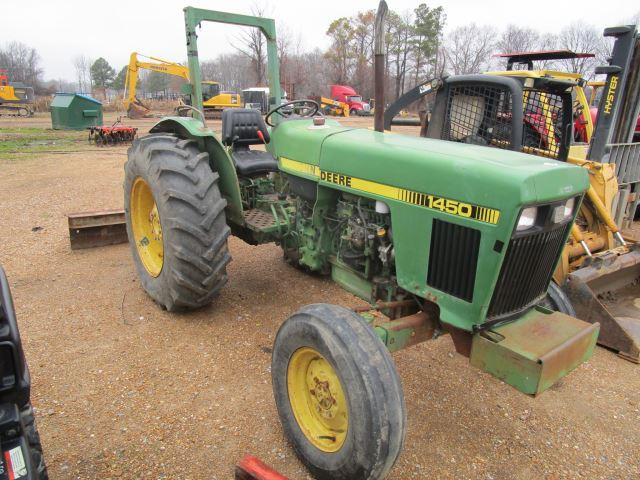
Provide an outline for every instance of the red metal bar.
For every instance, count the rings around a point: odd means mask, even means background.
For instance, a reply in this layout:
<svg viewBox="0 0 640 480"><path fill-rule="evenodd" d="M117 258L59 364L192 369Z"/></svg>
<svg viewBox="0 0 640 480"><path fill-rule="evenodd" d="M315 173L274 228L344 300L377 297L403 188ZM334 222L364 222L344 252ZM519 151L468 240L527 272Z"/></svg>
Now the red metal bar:
<svg viewBox="0 0 640 480"><path fill-rule="evenodd" d="M245 455L245 456L236 467L235 472L235 480L289 480L288 478L280 474L266 465L257 458L250 455Z"/></svg>

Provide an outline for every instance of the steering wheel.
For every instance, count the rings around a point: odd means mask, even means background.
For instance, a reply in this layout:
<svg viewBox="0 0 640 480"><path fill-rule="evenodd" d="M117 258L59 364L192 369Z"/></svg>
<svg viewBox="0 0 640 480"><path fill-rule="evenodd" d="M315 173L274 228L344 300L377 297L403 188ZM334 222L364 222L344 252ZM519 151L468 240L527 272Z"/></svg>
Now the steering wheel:
<svg viewBox="0 0 640 480"><path fill-rule="evenodd" d="M300 100L296 100L279 105L268 112L265 117L265 123L271 127L276 126L270 122L270 120L272 115L277 114L284 118L288 118L295 115L301 118L312 117L319 111L319 104L315 101L307 99L302 99ZM286 111L283 110L288 107L291 107Z"/></svg>

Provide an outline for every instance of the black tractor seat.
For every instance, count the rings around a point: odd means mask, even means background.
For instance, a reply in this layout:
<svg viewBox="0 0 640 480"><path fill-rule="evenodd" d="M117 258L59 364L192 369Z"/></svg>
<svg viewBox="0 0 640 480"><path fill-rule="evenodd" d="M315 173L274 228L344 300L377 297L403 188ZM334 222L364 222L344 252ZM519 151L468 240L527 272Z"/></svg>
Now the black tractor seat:
<svg viewBox="0 0 640 480"><path fill-rule="evenodd" d="M222 141L224 145L231 146L231 156L236 167L237 173L241 176L249 177L266 173L278 171L277 161L268 151L251 150L250 146L270 143L270 136L261 114L258 110L250 109L234 109L225 109L222 114Z"/></svg>

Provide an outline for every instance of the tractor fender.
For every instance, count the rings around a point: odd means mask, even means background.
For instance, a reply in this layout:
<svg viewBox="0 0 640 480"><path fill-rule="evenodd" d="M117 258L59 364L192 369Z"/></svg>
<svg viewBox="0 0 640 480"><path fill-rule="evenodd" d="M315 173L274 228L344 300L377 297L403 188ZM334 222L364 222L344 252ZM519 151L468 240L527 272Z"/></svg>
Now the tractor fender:
<svg viewBox="0 0 640 480"><path fill-rule="evenodd" d="M237 224L243 224L243 211L239 183L234 164L226 149L213 131L205 126L201 120L189 117L165 117L150 129L149 133L173 133L181 138L198 140L201 150L209 153L210 167L220 175L219 184L221 193L227 201L226 213L228 219Z"/></svg>

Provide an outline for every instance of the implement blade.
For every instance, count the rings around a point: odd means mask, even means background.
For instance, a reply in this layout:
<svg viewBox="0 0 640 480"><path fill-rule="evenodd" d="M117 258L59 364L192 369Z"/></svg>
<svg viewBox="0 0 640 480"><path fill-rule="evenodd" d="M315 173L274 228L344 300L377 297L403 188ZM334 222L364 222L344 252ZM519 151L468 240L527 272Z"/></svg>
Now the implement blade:
<svg viewBox="0 0 640 480"><path fill-rule="evenodd" d="M592 355L598 334L598 324L590 324L559 312L552 312L538 306L512 322L473 335L470 359L471 364L495 376L524 393L536 395L547 389L582 363L588 360Z"/></svg>
<svg viewBox="0 0 640 480"><path fill-rule="evenodd" d="M108 210L103 211L68 214L68 220L70 243L72 250L103 246L124 243L128 241L126 229L125 216L124 210Z"/></svg>
<svg viewBox="0 0 640 480"><path fill-rule="evenodd" d="M635 250L620 254L612 251L604 255L589 260L586 265L570 274L564 289L575 309L578 318L591 323L600 322L600 334L597 343L618 352L621 357L636 363L640 363L640 283L640 252Z"/></svg>

